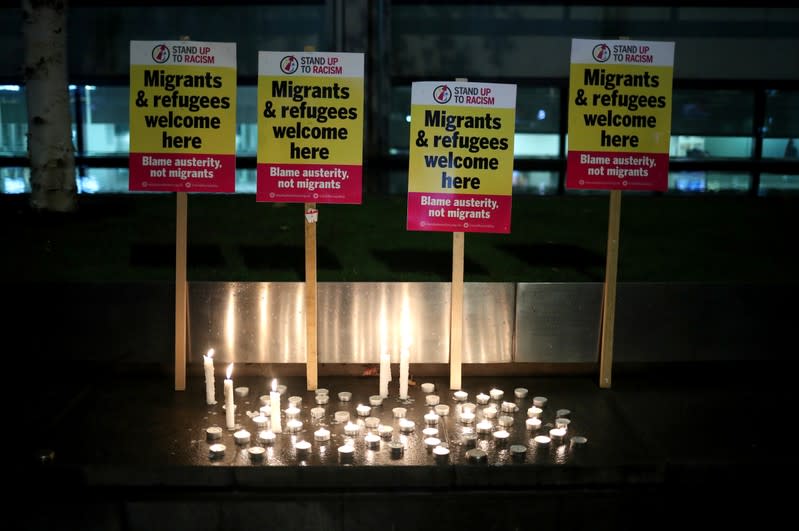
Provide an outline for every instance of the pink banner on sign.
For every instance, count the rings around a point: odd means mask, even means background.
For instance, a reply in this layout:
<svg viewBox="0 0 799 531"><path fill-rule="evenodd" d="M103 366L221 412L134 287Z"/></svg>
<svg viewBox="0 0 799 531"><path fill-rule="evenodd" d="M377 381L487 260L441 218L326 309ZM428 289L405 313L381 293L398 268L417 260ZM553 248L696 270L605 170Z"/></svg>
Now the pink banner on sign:
<svg viewBox="0 0 799 531"><path fill-rule="evenodd" d="M360 204L362 200L362 166L354 165L291 164L257 164L256 202L296 202Z"/></svg>
<svg viewBox="0 0 799 531"><path fill-rule="evenodd" d="M632 153L569 151L567 160L568 168L566 179L566 187L570 189L606 190L666 191L668 187L668 169L669 157L667 153Z"/></svg>
<svg viewBox="0 0 799 531"><path fill-rule="evenodd" d="M206 192L235 193L235 177L236 159L235 155L196 155L153 153L147 154L131 153L129 159L129 191L177 192Z"/></svg>
<svg viewBox="0 0 799 531"><path fill-rule="evenodd" d="M501 195L455 194L416 192L409 192L408 197L407 222L407 230L441 231L446 232L465 232L510 233L512 196Z"/></svg>

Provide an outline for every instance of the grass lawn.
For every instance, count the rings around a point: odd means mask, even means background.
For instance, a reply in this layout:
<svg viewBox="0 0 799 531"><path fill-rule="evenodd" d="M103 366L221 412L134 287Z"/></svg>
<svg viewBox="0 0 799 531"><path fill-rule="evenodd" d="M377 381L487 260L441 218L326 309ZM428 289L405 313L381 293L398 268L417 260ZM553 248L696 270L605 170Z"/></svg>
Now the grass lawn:
<svg viewBox="0 0 799 531"><path fill-rule="evenodd" d="M765 198L725 196L648 196L622 195L618 280L622 282L653 281L796 284L796 230L799 226L799 197ZM2 273L5 281L42 282L110 282L175 281L175 194L80 195L79 208L75 214L43 214L30 211L26 196L0 196L0 216L6 237ZM511 234L465 234L465 281L551 282L602 281L604 277L609 202L607 194L584 196L516 196L513 201ZM188 196L188 280L193 281L302 281L304 277L304 221L302 204L257 203L253 195L197 194ZM451 281L451 233L406 231L406 196L366 197L361 205L320 205L317 231L318 281Z"/></svg>

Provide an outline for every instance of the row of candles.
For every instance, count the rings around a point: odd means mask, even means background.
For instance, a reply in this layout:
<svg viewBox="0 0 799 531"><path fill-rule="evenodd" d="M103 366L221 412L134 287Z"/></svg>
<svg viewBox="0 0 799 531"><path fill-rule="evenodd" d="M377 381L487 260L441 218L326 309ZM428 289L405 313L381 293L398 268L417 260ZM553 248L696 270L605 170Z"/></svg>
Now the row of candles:
<svg viewBox="0 0 799 531"><path fill-rule="evenodd" d="M232 430L235 425L235 403L233 382L232 378L233 362L227 368L223 389L224 395L227 427ZM217 403L215 395L215 370L213 361L214 349L210 349L203 357L206 392L206 403L213 406ZM383 398L388 397L388 384L392 380L391 371L391 362L389 353L381 354L379 376L379 395ZM402 348L400 358L399 398L405 401L408 397L409 367L409 352L407 348ZM272 418L277 418L277 430L273 429L277 434L281 431L280 420L280 395L277 391L277 382L273 380L270 395Z"/></svg>

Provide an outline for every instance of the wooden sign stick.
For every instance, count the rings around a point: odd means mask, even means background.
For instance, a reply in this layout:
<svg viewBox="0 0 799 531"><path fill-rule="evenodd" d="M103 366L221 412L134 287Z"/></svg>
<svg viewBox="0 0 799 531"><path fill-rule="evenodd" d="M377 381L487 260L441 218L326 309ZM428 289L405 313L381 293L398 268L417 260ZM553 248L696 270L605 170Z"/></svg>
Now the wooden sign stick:
<svg viewBox="0 0 799 531"><path fill-rule="evenodd" d="M188 308L187 271L187 192L176 192L176 266L175 289L175 390L182 391L186 388L187 338L188 330L187 322ZM190 40L189 36L181 36L179 40L184 41Z"/></svg>
<svg viewBox="0 0 799 531"><path fill-rule="evenodd" d="M450 350L450 389L459 391L462 387L462 360L463 338L463 306L464 284L464 258L465 236L463 232L453 232L453 236L451 296ZM456 78L456 82L468 82L467 78Z"/></svg>
<svg viewBox="0 0 799 531"><path fill-rule="evenodd" d="M610 195L605 282L603 288L602 307L601 311L602 319L600 334L600 373L599 384L601 388L610 388L612 379L613 341L614 333L616 291L619 242L621 196L621 190L611 190Z"/></svg>
<svg viewBox="0 0 799 531"><path fill-rule="evenodd" d="M317 243L316 239L317 211L315 203L304 203L305 278L304 291L304 300L306 331L306 372L307 390L316 390L318 386L318 361L317 298ZM304 51L309 52L315 51L315 47L306 45Z"/></svg>

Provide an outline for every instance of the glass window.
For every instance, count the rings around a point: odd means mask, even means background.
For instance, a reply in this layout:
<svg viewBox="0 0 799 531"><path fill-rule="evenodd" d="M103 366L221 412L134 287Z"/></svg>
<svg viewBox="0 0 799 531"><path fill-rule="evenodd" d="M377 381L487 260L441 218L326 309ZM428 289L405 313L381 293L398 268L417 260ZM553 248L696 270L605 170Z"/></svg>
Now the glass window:
<svg viewBox="0 0 799 531"><path fill-rule="evenodd" d="M25 156L27 148L26 136L28 131L27 118L27 113L24 88L19 85L0 85L0 155L17 156Z"/></svg>
<svg viewBox="0 0 799 531"><path fill-rule="evenodd" d="M257 104L257 87L253 86L239 86L237 89L237 101L236 150L237 156L256 156L258 139L257 130L257 119L258 115Z"/></svg>
<svg viewBox="0 0 799 531"><path fill-rule="evenodd" d="M129 149L129 86L100 86L86 85L83 89L83 97L84 149L86 155L112 155L127 154Z"/></svg>
<svg viewBox="0 0 799 531"><path fill-rule="evenodd" d="M548 195L557 193L559 172L534 171L513 171L513 194L530 195Z"/></svg>
<svg viewBox="0 0 799 531"><path fill-rule="evenodd" d="M670 156L684 158L748 158L753 156L753 140L752 135L754 104L754 93L750 91L724 90L673 90Z"/></svg>
<svg viewBox="0 0 799 531"><path fill-rule="evenodd" d="M799 158L797 155L799 134L799 91L790 91L770 90L766 92L765 115L765 123L763 129L763 158Z"/></svg>
<svg viewBox="0 0 799 531"><path fill-rule="evenodd" d="M409 149L410 121L411 89L410 84L403 86L396 86L391 88L391 97L388 129L389 145L388 143L389 154L408 154Z"/></svg>
<svg viewBox="0 0 799 531"><path fill-rule="evenodd" d="M669 179L668 192L701 192L718 193L722 192L737 193L747 193L751 187L751 175L744 173L740 173L713 171L682 171L669 173Z"/></svg>
<svg viewBox="0 0 799 531"><path fill-rule="evenodd" d="M761 174L760 181L759 195L794 194L799 194L799 174L775 174L765 173Z"/></svg>
<svg viewBox="0 0 799 531"><path fill-rule="evenodd" d="M560 117L560 90L554 87L518 87L517 91L515 125L514 154L516 158L541 157L556 157L560 156L559 147Z"/></svg>
<svg viewBox="0 0 799 531"><path fill-rule="evenodd" d="M0 193L7 194L21 194L30 192L29 171L28 167L0 167Z"/></svg>

